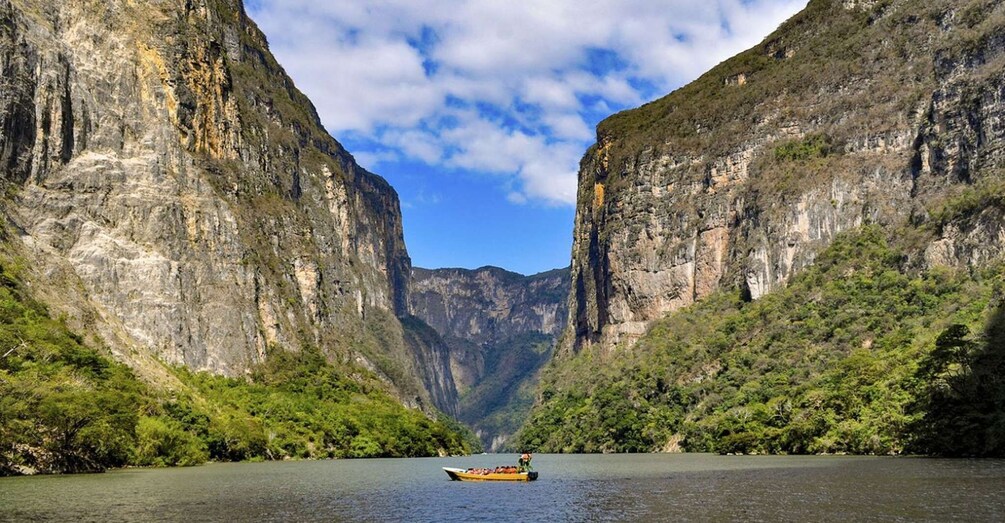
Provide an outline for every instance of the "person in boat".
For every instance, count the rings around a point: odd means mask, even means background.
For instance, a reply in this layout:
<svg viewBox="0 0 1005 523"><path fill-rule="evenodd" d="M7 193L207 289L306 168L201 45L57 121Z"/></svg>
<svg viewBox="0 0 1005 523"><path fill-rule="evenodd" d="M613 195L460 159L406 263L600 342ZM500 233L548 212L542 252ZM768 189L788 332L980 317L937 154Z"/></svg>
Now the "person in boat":
<svg viewBox="0 0 1005 523"><path fill-rule="evenodd" d="M518 461L517 473L529 472L532 471L531 460L532 458L530 454L524 451Z"/></svg>

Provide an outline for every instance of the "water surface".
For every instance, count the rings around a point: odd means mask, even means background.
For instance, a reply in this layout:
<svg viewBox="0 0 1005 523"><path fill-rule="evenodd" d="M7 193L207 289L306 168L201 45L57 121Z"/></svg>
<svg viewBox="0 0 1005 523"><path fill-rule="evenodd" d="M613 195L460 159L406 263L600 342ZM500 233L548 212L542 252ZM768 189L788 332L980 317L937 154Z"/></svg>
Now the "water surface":
<svg viewBox="0 0 1005 523"><path fill-rule="evenodd" d="M97 475L0 478L0 521L470 521L528 519L543 521L727 521L1005 521L1005 460L947 460L916 458L665 455L535 455L534 466L540 473L539 481L524 484L450 482L441 467L473 467L515 463L517 455L487 455L457 458L399 459L223 464L184 469L126 470Z"/></svg>

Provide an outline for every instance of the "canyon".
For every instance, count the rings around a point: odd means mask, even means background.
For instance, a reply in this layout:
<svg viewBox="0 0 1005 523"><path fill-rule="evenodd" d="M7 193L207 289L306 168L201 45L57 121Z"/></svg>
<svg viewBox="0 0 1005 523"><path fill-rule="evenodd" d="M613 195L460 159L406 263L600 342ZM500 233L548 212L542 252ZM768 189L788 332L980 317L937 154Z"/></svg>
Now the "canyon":
<svg viewBox="0 0 1005 523"><path fill-rule="evenodd" d="M549 361L558 338L565 329L568 315L569 269L559 269L527 277L493 266L474 270L460 269L429 269L414 268L409 297L409 311L438 335L448 354L453 388L457 393L457 418L476 431L488 451L498 451L504 448L508 439L523 423L533 401L540 368Z"/></svg>

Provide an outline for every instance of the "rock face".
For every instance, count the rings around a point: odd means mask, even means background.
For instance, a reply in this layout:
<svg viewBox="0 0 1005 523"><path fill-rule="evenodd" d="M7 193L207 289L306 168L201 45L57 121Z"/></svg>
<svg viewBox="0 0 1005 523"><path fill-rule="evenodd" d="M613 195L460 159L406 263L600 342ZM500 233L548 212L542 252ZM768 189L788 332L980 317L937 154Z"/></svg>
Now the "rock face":
<svg viewBox="0 0 1005 523"><path fill-rule="evenodd" d="M363 170L323 128L312 104L299 92L269 52L266 39L245 13L241 0L169 0L154 2L67 0L0 0L0 172L8 194L3 210L20 235L26 257L35 263L40 287L58 279L68 291L49 291L52 306L94 329L120 358L138 363L138 354L151 354L168 363L237 376L263 357L269 344L293 349L309 344L320 346L334 357L354 360L389 378L407 404L427 403L429 396L415 377L423 373L449 376L449 368L432 369L406 346L397 316L406 314L410 261L405 250L397 195L383 179Z"/></svg>
<svg viewBox="0 0 1005 523"><path fill-rule="evenodd" d="M429 394L434 405L443 412L454 417L458 417L458 394L452 371L451 359L452 353L451 348L436 331L420 319L414 316L401 318L406 346L413 356L416 371L425 389Z"/></svg>
<svg viewBox="0 0 1005 523"><path fill-rule="evenodd" d="M532 392L540 368L550 357L557 338L565 328L568 315L569 269L555 270L532 276L524 276L494 267L485 267L477 270L451 269L430 270L413 268L409 306L411 313L438 334L449 351L449 364L453 385L459 396L457 411L459 418L474 427L488 449L499 450L522 423L533 401Z"/></svg>
<svg viewBox="0 0 1005 523"><path fill-rule="evenodd" d="M811 0L807 8L754 48L719 65L693 83L644 107L615 115L598 125L598 140L582 160L574 238L569 351L597 345L606 352L643 334L650 322L723 288L735 288L753 300L785 283L839 233L867 222L918 226L917 265L979 266L1002 256L1005 234L1002 210L989 195L1000 193L1005 155L1005 8L1000 1L922 1L860 2ZM966 219L942 223L939 210L970 203L976 208Z"/></svg>

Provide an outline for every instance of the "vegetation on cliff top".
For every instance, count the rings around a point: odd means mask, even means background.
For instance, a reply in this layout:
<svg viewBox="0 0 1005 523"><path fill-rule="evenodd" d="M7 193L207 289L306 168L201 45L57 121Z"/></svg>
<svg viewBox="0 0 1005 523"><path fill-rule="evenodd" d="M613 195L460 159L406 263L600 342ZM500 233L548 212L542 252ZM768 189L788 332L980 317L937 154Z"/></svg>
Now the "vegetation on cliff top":
<svg viewBox="0 0 1005 523"><path fill-rule="evenodd" d="M958 64L984 59L1005 26L1005 10L990 0L938 1L906 0L850 3L833 0L811 0L805 9L791 18L759 44L717 65L694 81L655 101L610 116L598 125L597 135L605 154L602 172L588 182L604 181L608 202L618 202L631 181L631 168L648 155L702 160L695 169L709 168L702 164L756 147L753 169L764 185L780 178L784 190L792 166L778 160L809 157L789 148L788 140L805 134L826 133L830 155L819 155L812 171L817 183L863 166L859 163L843 164L841 152L859 147L855 141L864 135L878 136L901 128L929 106L931 93L937 89L937 77ZM768 138L768 142L760 145L757 138ZM769 154L782 149L779 157Z"/></svg>
<svg viewBox="0 0 1005 523"><path fill-rule="evenodd" d="M1001 382L1003 322L1000 310L1005 284L1003 269L974 275L935 270L913 275L901 269L904 257L898 249L889 245L879 227L871 226L843 236L819 256L814 266L794 278L788 287L749 304L736 293L723 292L659 321L632 349L618 348L613 356L584 351L548 368L540 389L541 401L517 439L519 444L542 452L609 452L676 450L751 453L842 453L891 454L907 452L962 455L1000 454L1005 448L1004 387ZM984 338L971 336L970 332L987 332Z"/></svg>
<svg viewBox="0 0 1005 523"><path fill-rule="evenodd" d="M215 376L179 368L174 371L185 387L171 394L158 392L139 381L128 368L102 355L34 300L20 279L16 260L5 258L0 275L0 476L34 471L43 473L100 471L110 467L192 465L210 460L227 461L268 459L427 456L470 452L478 446L474 436L449 419L431 420L421 413L404 407L387 394L366 371L341 368L329 364L319 350L307 348L298 353L275 349L248 379Z"/></svg>

